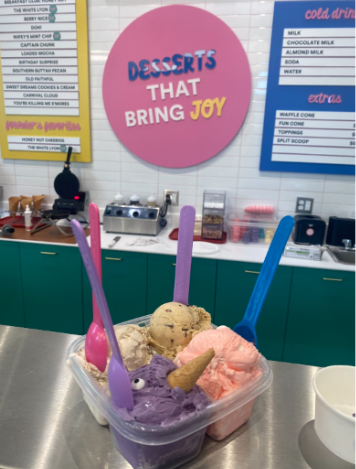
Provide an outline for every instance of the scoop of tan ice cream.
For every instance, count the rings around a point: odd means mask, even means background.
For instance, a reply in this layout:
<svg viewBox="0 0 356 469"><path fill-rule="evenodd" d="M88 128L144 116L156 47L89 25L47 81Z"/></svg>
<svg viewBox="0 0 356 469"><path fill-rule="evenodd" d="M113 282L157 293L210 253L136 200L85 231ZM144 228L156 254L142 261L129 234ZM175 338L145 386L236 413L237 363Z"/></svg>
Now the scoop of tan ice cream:
<svg viewBox="0 0 356 469"><path fill-rule="evenodd" d="M133 371L140 367L146 365L150 362L152 355L148 347L147 328L142 328L136 325L126 325L124 326L114 326L115 332L123 359L125 365L128 371Z"/></svg>
<svg viewBox="0 0 356 469"><path fill-rule="evenodd" d="M126 325L122 326L114 326L115 332L123 359L125 366L128 371L133 371L140 367L148 364L152 358L152 354L148 345L148 328L135 325ZM98 383L100 386L106 386L108 382L108 368L111 356L111 350L108 342L108 358L106 368L102 373L95 365L87 362L85 355L85 349L83 349L77 354L83 366Z"/></svg>
<svg viewBox="0 0 356 469"><path fill-rule="evenodd" d="M84 348L77 353L72 355L78 357L82 365L96 381L99 385L104 387L107 385L108 381L108 367L110 359L108 358L107 362L106 369L102 372L94 365L86 360L85 352Z"/></svg>
<svg viewBox="0 0 356 469"><path fill-rule="evenodd" d="M148 340L150 345L156 352L169 358L174 359L178 352L188 345L192 338L200 332L211 328L211 316L205 309L194 306L187 306L180 303L170 302L160 306L152 315L148 332Z"/></svg>

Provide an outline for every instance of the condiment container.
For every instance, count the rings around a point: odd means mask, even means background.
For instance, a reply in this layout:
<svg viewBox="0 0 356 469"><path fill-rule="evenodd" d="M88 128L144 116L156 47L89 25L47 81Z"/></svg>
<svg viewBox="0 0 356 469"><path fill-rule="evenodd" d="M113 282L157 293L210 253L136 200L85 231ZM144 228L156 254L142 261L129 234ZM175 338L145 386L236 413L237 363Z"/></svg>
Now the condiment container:
<svg viewBox="0 0 356 469"><path fill-rule="evenodd" d="M117 205L125 205L124 200L124 196L121 194L119 193L114 196L114 204Z"/></svg>
<svg viewBox="0 0 356 469"><path fill-rule="evenodd" d="M157 200L155 196L153 195L152 195L147 198L147 207L156 207L157 205Z"/></svg>
<svg viewBox="0 0 356 469"><path fill-rule="evenodd" d="M27 231L31 231L32 227L32 212L29 207L30 206L26 205L26 209L24 212L25 226L25 230Z"/></svg>
<svg viewBox="0 0 356 469"><path fill-rule="evenodd" d="M218 240L222 239L223 235L224 221L226 201L226 191L221 191L217 190L213 191L209 190L205 190L203 200L203 209L202 228L201 237L204 239L214 239Z"/></svg>
<svg viewBox="0 0 356 469"><path fill-rule="evenodd" d="M194 236L201 236L202 230L202 218L201 216L197 216L195 219L194 230Z"/></svg>
<svg viewBox="0 0 356 469"><path fill-rule="evenodd" d="M140 199L138 195L132 195L130 198L130 205L135 205L139 206L140 204Z"/></svg>

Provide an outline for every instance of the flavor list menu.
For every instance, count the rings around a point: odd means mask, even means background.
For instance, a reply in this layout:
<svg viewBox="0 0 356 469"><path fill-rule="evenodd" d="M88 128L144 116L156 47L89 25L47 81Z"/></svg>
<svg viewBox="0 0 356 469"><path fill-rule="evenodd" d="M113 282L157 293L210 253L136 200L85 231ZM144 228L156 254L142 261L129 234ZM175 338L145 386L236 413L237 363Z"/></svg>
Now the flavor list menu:
<svg viewBox="0 0 356 469"><path fill-rule="evenodd" d="M264 126L260 170L346 174L355 174L355 11L353 2L345 1L316 2L276 2L275 6Z"/></svg>
<svg viewBox="0 0 356 469"><path fill-rule="evenodd" d="M0 0L0 26L2 33L0 33L1 60L4 88L5 106L6 114L51 115L64 115L79 116L76 17L75 0L63 0L57 4L41 0L34 4L31 0L12 0L12 6L6 7L8 0Z"/></svg>
<svg viewBox="0 0 356 469"><path fill-rule="evenodd" d="M67 146L70 146L74 149L71 151L79 153L80 151L80 138L47 137L41 137L9 136L8 139L8 144L9 150L17 150L24 151L24 144L27 151L34 151L67 152Z"/></svg>
<svg viewBox="0 0 356 469"><path fill-rule="evenodd" d="M59 155L52 155L52 153L65 153L69 145L73 147L73 152L79 154L75 157L75 161L90 161L90 133L88 67L86 0L0 0L0 38L1 60L1 113L0 136L6 135L5 140L1 137L1 157L6 158L47 159L64 159Z"/></svg>

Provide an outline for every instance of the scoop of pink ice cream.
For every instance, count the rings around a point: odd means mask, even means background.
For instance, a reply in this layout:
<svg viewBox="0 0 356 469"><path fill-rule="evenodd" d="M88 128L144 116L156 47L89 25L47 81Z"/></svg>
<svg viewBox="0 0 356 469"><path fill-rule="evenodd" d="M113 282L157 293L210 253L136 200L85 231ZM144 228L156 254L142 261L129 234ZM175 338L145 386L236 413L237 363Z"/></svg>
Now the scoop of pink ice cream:
<svg viewBox="0 0 356 469"><path fill-rule="evenodd" d="M227 395L233 391L243 386L260 375L262 371L258 363L260 358L260 354L254 345L244 339L229 328L225 326L221 326L214 330L210 330L202 331L194 337L186 348L177 355L175 362L178 366L183 366L189 361L211 348L215 350L215 356L196 383L211 397L216 400L221 398Z"/></svg>

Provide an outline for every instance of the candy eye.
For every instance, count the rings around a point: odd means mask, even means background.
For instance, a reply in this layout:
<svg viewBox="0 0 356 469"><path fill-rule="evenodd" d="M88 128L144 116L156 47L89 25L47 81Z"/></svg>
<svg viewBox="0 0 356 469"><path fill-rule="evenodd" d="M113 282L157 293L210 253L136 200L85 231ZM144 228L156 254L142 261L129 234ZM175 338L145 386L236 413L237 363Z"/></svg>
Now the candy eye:
<svg viewBox="0 0 356 469"><path fill-rule="evenodd" d="M143 379L137 378L131 382L131 388L134 390L139 390L145 387L145 381Z"/></svg>

